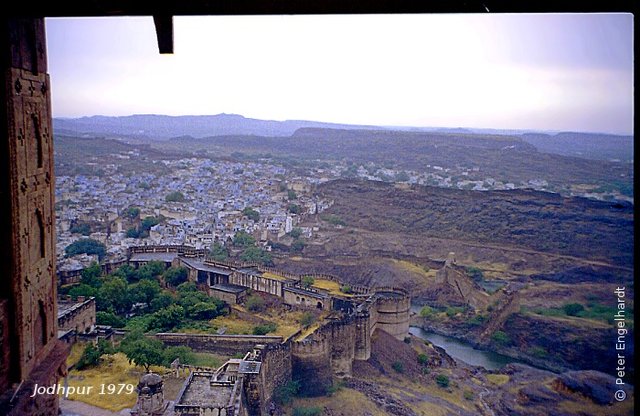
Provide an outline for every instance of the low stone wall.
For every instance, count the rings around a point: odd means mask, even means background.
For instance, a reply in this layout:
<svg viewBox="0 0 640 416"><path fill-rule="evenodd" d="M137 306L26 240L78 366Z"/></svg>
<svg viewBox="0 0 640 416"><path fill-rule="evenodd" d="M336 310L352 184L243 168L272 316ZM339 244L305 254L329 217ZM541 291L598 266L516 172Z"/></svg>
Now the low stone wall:
<svg viewBox="0 0 640 416"><path fill-rule="evenodd" d="M283 342L283 338L276 336L236 335L219 335L197 334L173 333L159 333L154 336L168 346L186 346L195 351L202 352L210 352L225 355L232 355L238 353L245 353L252 350L256 344L278 344Z"/></svg>

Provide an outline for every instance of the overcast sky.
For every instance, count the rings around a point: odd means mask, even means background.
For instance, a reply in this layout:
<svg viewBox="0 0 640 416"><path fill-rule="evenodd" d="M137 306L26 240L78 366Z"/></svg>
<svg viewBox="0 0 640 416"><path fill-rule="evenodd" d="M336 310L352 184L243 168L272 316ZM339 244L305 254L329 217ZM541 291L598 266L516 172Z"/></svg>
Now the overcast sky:
<svg viewBox="0 0 640 416"><path fill-rule="evenodd" d="M104 115L158 114L181 115L232 113L254 118L278 120L295 119L361 124L409 126L473 127L588 131L631 134L633 129L633 16L629 14L605 15L438 15L245 16L174 17L174 55L159 55L152 18L46 19L49 67L52 83L53 117Z"/></svg>

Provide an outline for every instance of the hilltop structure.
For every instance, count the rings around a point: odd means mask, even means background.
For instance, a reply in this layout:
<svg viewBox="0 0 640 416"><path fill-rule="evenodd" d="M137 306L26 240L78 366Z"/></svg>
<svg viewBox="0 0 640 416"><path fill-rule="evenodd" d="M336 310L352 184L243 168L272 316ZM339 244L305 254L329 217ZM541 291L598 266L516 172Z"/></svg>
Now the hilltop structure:
<svg viewBox="0 0 640 416"><path fill-rule="evenodd" d="M155 259L188 268L189 279L211 295L232 303L240 302L247 290L276 296L292 308L321 309L328 312L328 316L315 326L299 331L287 338L268 336L229 336L178 334L156 334L167 345L185 345L200 351L228 348L237 350L248 349L243 359L231 359L215 371L197 371L191 373L172 407L168 407L165 413L186 416L205 414L233 416L246 415L267 415L273 404L275 391L291 381L297 381L305 395L324 395L337 379L351 377L354 360L368 360L371 355L371 337L375 330L384 331L401 340L409 333L410 298L405 290L392 287L351 287L347 294L339 290L344 286L334 275L312 275L320 287L303 285L303 276L286 273L256 264L214 261L205 257L205 253L183 246L143 246L129 248L129 262L138 266Z"/></svg>

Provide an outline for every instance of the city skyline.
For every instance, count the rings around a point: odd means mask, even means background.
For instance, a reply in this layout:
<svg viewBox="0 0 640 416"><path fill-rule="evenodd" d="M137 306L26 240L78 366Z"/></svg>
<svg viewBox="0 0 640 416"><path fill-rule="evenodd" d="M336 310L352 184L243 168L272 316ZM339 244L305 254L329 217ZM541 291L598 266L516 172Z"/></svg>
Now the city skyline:
<svg viewBox="0 0 640 416"><path fill-rule="evenodd" d="M382 15L174 17L175 54L159 55L152 18L46 19L54 117L145 114L194 115L233 113L251 118L277 120L298 119L328 122L388 126L451 127L587 131L620 134L633 134L633 16L628 14L562 14L554 15Z"/></svg>

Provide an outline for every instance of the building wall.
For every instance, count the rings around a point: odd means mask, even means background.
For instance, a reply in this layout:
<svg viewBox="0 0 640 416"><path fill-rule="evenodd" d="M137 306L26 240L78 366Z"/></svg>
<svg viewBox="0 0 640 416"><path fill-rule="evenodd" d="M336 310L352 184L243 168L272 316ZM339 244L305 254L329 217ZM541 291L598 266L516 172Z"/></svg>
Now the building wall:
<svg viewBox="0 0 640 416"><path fill-rule="evenodd" d="M215 289L211 288L209 288L208 292L210 296L211 296L224 301L229 304L234 305L232 304L237 304L239 300L239 298L238 294Z"/></svg>
<svg viewBox="0 0 640 416"><path fill-rule="evenodd" d="M0 302L2 306L2 343L8 343L8 362L4 351L2 365L8 369L0 377L0 414L21 415L31 414L54 415L58 413L57 396L30 398L26 393L35 383L44 384L57 381L60 373L66 371L65 360L68 348L57 339L57 324L55 254L53 140L51 119L50 82L47 70L45 27L43 18L25 19L5 18L0 23L0 43L4 52L1 59L3 80L0 84L0 203L3 214L0 218L0 265L3 277L0 281ZM11 385L21 382L23 388L14 396Z"/></svg>
<svg viewBox="0 0 640 416"><path fill-rule="evenodd" d="M283 299L284 303L293 306L297 306L309 308L313 308L327 310L331 309L331 301L324 296L314 293L310 291L303 294L292 291L285 288L283 291ZM318 305L322 305L319 308Z"/></svg>
<svg viewBox="0 0 640 416"><path fill-rule="evenodd" d="M95 298L92 297L83 301L80 296L77 301L80 305L64 314L58 318L58 324L59 330L75 330L77 334L89 332L92 330L95 324L96 312Z"/></svg>
<svg viewBox="0 0 640 416"><path fill-rule="evenodd" d="M315 334L300 341L292 341L291 351L292 367L292 379L299 382L302 395L317 396L324 395L331 386L333 377L330 358L331 356L331 350L328 338L321 336L315 338Z"/></svg>
<svg viewBox="0 0 640 416"><path fill-rule="evenodd" d="M198 352L214 352L231 355L238 353L245 353L253 349L256 344L279 344L283 342L283 337L269 336L237 335L218 335L196 334L170 333L157 333L156 338L160 340L167 346L187 346Z"/></svg>
<svg viewBox="0 0 640 416"><path fill-rule="evenodd" d="M283 289L283 281L266 277L247 274L237 271L236 271L230 275L229 283L230 283L250 288L254 290L266 293L280 297L282 297Z"/></svg>

